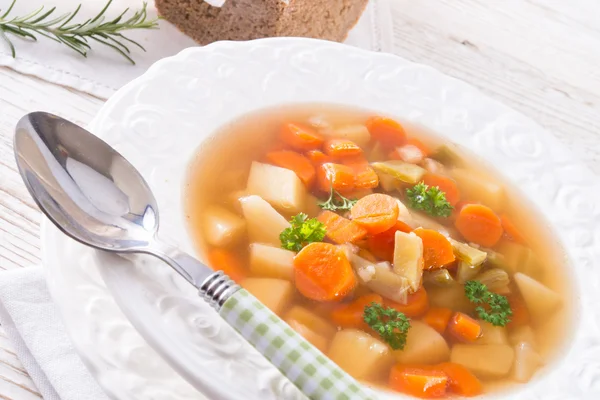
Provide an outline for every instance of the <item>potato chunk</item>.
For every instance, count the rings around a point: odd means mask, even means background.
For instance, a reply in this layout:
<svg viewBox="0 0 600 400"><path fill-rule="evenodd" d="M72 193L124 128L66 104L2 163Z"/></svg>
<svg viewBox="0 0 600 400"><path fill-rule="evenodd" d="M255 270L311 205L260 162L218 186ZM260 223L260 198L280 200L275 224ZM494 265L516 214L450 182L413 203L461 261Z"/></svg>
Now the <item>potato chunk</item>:
<svg viewBox="0 0 600 400"><path fill-rule="evenodd" d="M253 243L249 245L250 259L250 270L253 275L291 280L293 279L293 264L294 252L277 247L257 243Z"/></svg>
<svg viewBox="0 0 600 400"><path fill-rule="evenodd" d="M447 361L450 355L450 350L446 341L437 331L428 325L420 321L412 320L410 329L408 331L406 344L403 350L396 350L392 352L397 362L404 364L416 364L420 365L427 364L434 364Z"/></svg>
<svg viewBox="0 0 600 400"><path fill-rule="evenodd" d="M307 196L307 192L305 187L300 179L293 171L283 168L257 162L252 162L246 190L250 194L259 196L268 202L279 211L288 215L294 215L302 211Z"/></svg>
<svg viewBox="0 0 600 400"><path fill-rule="evenodd" d="M457 363L463 365L480 378L485 378L496 379L508 375L513 364L514 356L514 351L512 347L508 345L477 345L457 344L453 346L450 357L451 362Z"/></svg>
<svg viewBox="0 0 600 400"><path fill-rule="evenodd" d="M505 345L509 343L508 342L507 331L505 327L499 326L495 326L490 323L485 321L479 320L479 323L482 329L480 337L473 343L482 345L487 344L501 344Z"/></svg>
<svg viewBox="0 0 600 400"><path fill-rule="evenodd" d="M389 264L378 263L369 261L355 254L349 253L349 259L353 267L356 272L360 282L376 293L386 298L402 304L406 303L409 287L407 279L397 274L391 270Z"/></svg>
<svg viewBox="0 0 600 400"><path fill-rule="evenodd" d="M247 224L248 235L251 242L255 242L269 244L276 246L280 246L279 236L283 230L289 227L290 223L267 202L260 197L255 195L241 198L240 201L242 206L243 214Z"/></svg>
<svg viewBox="0 0 600 400"><path fill-rule="evenodd" d="M475 173L473 170L461 169L453 169L451 173L459 188L463 198L476 200L489 207L496 212L501 212L504 207L506 195L503 186L486 176Z"/></svg>
<svg viewBox="0 0 600 400"><path fill-rule="evenodd" d="M408 233L397 231L395 234L394 261L394 272L407 279L412 291L417 291L421 284L423 271L423 244L421 238L413 233Z"/></svg>
<svg viewBox="0 0 600 400"><path fill-rule="evenodd" d="M536 280L522 273L517 273L513 276L515 281L523 298L529 312L534 320L538 322L546 320L561 304L561 296L555 292Z"/></svg>
<svg viewBox="0 0 600 400"><path fill-rule="evenodd" d="M524 383L528 382L536 371L542 364L542 360L540 356L530 344L523 342L516 344L514 349L515 355L514 365L512 371L513 379L519 382Z"/></svg>
<svg viewBox="0 0 600 400"><path fill-rule="evenodd" d="M336 328L329 322L325 319L301 306L295 306L286 313L286 319L294 319L320 335L325 337L328 340L332 338L336 331Z"/></svg>
<svg viewBox="0 0 600 400"><path fill-rule="evenodd" d="M276 314L280 315L289 305L294 295L294 288L291 282L286 280L266 278L248 278L241 282L241 286L255 296L259 301Z"/></svg>
<svg viewBox="0 0 600 400"><path fill-rule="evenodd" d="M209 244L216 247L225 247L235 243L243 237L246 227L246 222L242 218L230 211L222 207L213 205L206 208L203 215L203 225L204 237Z"/></svg>
<svg viewBox="0 0 600 400"><path fill-rule="evenodd" d="M365 125L358 124L354 125L350 125L342 126L333 130L331 136L334 138L341 138L349 140L355 143L362 148L368 144L371 139L370 133Z"/></svg>
<svg viewBox="0 0 600 400"><path fill-rule="evenodd" d="M327 354L330 359L356 379L371 379L379 377L387 372L393 361L388 346L384 343L366 333L359 330L350 329L346 329L337 332L333 339Z"/></svg>
<svg viewBox="0 0 600 400"><path fill-rule="evenodd" d="M291 318L284 321L294 330L302 336L321 352L325 352L327 349L329 340L295 319Z"/></svg>

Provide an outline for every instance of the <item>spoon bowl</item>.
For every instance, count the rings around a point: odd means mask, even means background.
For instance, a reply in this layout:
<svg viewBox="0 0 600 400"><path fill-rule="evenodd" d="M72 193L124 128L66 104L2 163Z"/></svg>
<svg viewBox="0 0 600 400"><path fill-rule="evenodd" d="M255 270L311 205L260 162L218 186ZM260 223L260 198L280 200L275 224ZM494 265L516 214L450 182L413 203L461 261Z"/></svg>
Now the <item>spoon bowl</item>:
<svg viewBox="0 0 600 400"><path fill-rule="evenodd" d="M43 112L34 112L23 117L17 124L14 142L17 164L26 186L40 208L53 223L69 236L85 244L102 250L122 252L142 252L149 246L157 232L159 224L158 208L154 196L147 183L134 166L110 146L80 126L59 117Z"/></svg>

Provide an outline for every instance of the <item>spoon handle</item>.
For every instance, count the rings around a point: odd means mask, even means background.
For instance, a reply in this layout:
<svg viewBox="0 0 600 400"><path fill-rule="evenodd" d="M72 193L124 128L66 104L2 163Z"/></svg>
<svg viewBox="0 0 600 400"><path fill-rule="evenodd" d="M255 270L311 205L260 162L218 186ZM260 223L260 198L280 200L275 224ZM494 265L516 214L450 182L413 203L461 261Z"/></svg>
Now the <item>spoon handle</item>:
<svg viewBox="0 0 600 400"><path fill-rule="evenodd" d="M311 400L334 400L375 399L372 395L367 394L360 384L296 332L246 290L240 288L228 277L221 272L217 272L209 277L200 287L200 295L216 309L224 320L237 331L275 366Z"/></svg>

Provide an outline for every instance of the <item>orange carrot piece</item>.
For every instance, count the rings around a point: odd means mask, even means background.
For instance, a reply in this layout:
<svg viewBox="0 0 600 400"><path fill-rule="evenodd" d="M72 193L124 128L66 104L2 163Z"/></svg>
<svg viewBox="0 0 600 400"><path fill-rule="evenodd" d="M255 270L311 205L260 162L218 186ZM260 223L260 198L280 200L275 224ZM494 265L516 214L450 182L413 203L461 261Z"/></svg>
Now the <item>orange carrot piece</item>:
<svg viewBox="0 0 600 400"><path fill-rule="evenodd" d="M336 325L342 328L357 328L365 330L369 330L369 326L365 323L363 318L365 306L366 307L372 303L384 304L381 296L376 294L369 294L359 297L349 304L345 304L335 309L331 313L331 319Z"/></svg>
<svg viewBox="0 0 600 400"><path fill-rule="evenodd" d="M447 327L448 331L452 336L460 341L465 342L472 342L476 340L481 334L481 326L477 321L465 314L460 312L456 312L452 317Z"/></svg>
<svg viewBox="0 0 600 400"><path fill-rule="evenodd" d="M388 299L384 299L384 303L387 307L391 307L395 309L400 312L404 313L407 317L412 318L420 317L426 313L429 307L428 297L426 291L422 285L417 291L413 293L408 295L407 304L401 304Z"/></svg>
<svg viewBox="0 0 600 400"><path fill-rule="evenodd" d="M354 169L355 176L354 183L354 189L371 189L375 188L379 186L379 178L377 174L371 166L367 165L355 165L351 167Z"/></svg>
<svg viewBox="0 0 600 400"><path fill-rule="evenodd" d="M236 282L240 282L247 277L248 273L239 256L232 252L221 248L213 248L208 255L208 263L211 268L215 270L220 270L222 271Z"/></svg>
<svg viewBox="0 0 600 400"><path fill-rule="evenodd" d="M298 291L306 297L313 300L320 301L326 301L339 300L351 293L357 285L357 280L351 265L342 249L332 244L320 242L313 242L306 246L295 256L293 260L295 284Z"/></svg>
<svg viewBox="0 0 600 400"><path fill-rule="evenodd" d="M523 326L528 324L530 320L530 315L522 297L519 293L512 291L507 297L508 302L510 306L512 313L510 317L510 322L506 325L509 329L518 327Z"/></svg>
<svg viewBox="0 0 600 400"><path fill-rule="evenodd" d="M306 156L315 168L317 168L321 165L328 162L333 162L334 160L333 158L328 156L320 150L310 150L305 153Z"/></svg>
<svg viewBox="0 0 600 400"><path fill-rule="evenodd" d="M437 231L429 229L417 228L413 232L422 239L423 245L424 269L437 269L453 262L456 258L451 244L446 237Z"/></svg>
<svg viewBox="0 0 600 400"><path fill-rule="evenodd" d="M366 196L360 199L351 209L351 219L365 228L371 234L375 234L383 232L393 227L398 219L399 211L397 200L391 196L377 193Z"/></svg>
<svg viewBox="0 0 600 400"><path fill-rule="evenodd" d="M438 398L445 397L448 383L448 377L444 372L428 367L410 366L398 364L391 368L389 383L390 388L396 391L421 398Z"/></svg>
<svg viewBox="0 0 600 400"><path fill-rule="evenodd" d="M481 383L478 378L473 375L467 368L459 364L447 362L435 366L434 369L438 370L438 369L445 373L448 378L448 388L451 392L461 396L470 397L476 396L482 393L483 388Z"/></svg>
<svg viewBox="0 0 600 400"><path fill-rule="evenodd" d="M406 135L403 127L397 122L389 118L377 116L371 118L366 122L366 126L372 137L380 142L387 147L394 147L403 145L406 141Z"/></svg>
<svg viewBox="0 0 600 400"><path fill-rule="evenodd" d="M343 217L329 210L324 210L318 215L317 219L325 225L327 238L333 242L340 244L357 242L367 236L367 230L354 222Z"/></svg>
<svg viewBox="0 0 600 400"><path fill-rule="evenodd" d="M316 172L314 167L308 158L294 151L284 150L267 153L266 158L268 161L274 165L294 171L297 175L307 187L310 187L315 180Z"/></svg>
<svg viewBox="0 0 600 400"><path fill-rule="evenodd" d="M440 190L444 192L447 200L453 207L459 202L461 197L460 192L456 183L453 179L442 175L428 173L424 176L423 180L426 185L431 186L437 186Z"/></svg>
<svg viewBox="0 0 600 400"><path fill-rule="evenodd" d="M394 248L395 244L395 232L400 231L408 233L412 231L411 227L403 222L398 220L393 227L379 234L369 236L367 239L367 247L374 255L380 259L391 262L393 261Z"/></svg>
<svg viewBox="0 0 600 400"><path fill-rule="evenodd" d="M505 235L511 240L518 243L526 244L526 240L523 234L519 230L513 223L509 217L505 215L501 215L500 220L501 218L501 224Z"/></svg>
<svg viewBox="0 0 600 400"><path fill-rule="evenodd" d="M455 227L468 242L473 242L485 247L493 247L499 240L503 234L503 230L500 218L489 208L483 205L477 204L468 204L463 206L455 221Z"/></svg>
<svg viewBox="0 0 600 400"><path fill-rule="evenodd" d="M317 169L317 180L319 189L329 194L332 186L337 191L348 192L354 188L355 175L354 170L350 167L345 165L333 163L324 163Z"/></svg>
<svg viewBox="0 0 600 400"><path fill-rule="evenodd" d="M334 157L350 157L360 155L364 152L356 143L346 139L331 139L326 141L325 140L323 147L325 154Z"/></svg>
<svg viewBox="0 0 600 400"><path fill-rule="evenodd" d="M281 129L280 136L282 141L297 150L305 151L319 149L325 140L313 128L299 124L289 123L285 123Z"/></svg>
<svg viewBox="0 0 600 400"><path fill-rule="evenodd" d="M434 307L429 309L422 319L426 323L433 328L440 334L444 334L449 322L451 317L452 317L453 311L448 308Z"/></svg>
<svg viewBox="0 0 600 400"><path fill-rule="evenodd" d="M366 166L370 165L364 154L359 154L357 155L344 157L339 160L341 164L350 166L354 168L361 166Z"/></svg>
<svg viewBox="0 0 600 400"><path fill-rule="evenodd" d="M424 157L428 157L431 153L431 152L428 146L426 146L423 142L416 138L411 138L407 139L406 144L415 146L416 147L422 152L423 156Z"/></svg>

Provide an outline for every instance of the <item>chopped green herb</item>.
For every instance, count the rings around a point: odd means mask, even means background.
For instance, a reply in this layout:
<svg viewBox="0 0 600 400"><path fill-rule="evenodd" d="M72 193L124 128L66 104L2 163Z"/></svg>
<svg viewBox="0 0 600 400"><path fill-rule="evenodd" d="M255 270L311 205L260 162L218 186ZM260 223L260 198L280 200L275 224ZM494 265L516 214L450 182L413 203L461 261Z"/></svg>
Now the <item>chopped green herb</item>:
<svg viewBox="0 0 600 400"><path fill-rule="evenodd" d="M383 340L389 344L392 349L396 350L404 348L408 331L410 328L410 320L402 313L392 308L385 307L374 302L365 307L363 319L372 329L376 331Z"/></svg>
<svg viewBox="0 0 600 400"><path fill-rule="evenodd" d="M329 198L323 202L319 202L318 204L322 209L327 210L333 211L344 210L349 210L355 205L358 200L354 199L349 199L343 196L338 192L331 187L330 194Z"/></svg>
<svg viewBox="0 0 600 400"><path fill-rule="evenodd" d="M437 217L449 217L453 208L447 200L444 192L440 190L436 185L431 187L421 182L420 182L411 189L407 189L406 191L409 202L409 206L414 209L423 211L432 216Z"/></svg>
<svg viewBox="0 0 600 400"><path fill-rule="evenodd" d="M488 322L495 326L506 326L510 321L512 311L506 297L489 291L486 285L472 280L465 283L465 294L471 303L478 305L475 309L480 319Z"/></svg>
<svg viewBox="0 0 600 400"><path fill-rule="evenodd" d="M290 219L291 227L285 229L280 235L281 246L282 248L294 251L299 251L309 243L322 241L326 233L325 225L315 218L308 219L307 215L303 213L300 213Z"/></svg>

